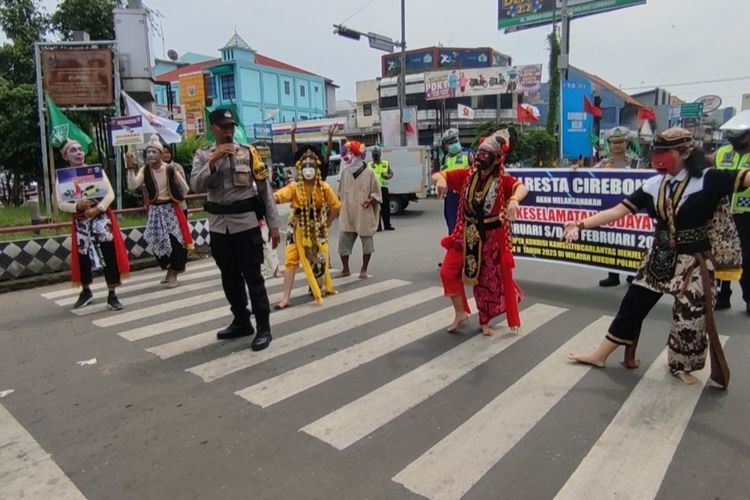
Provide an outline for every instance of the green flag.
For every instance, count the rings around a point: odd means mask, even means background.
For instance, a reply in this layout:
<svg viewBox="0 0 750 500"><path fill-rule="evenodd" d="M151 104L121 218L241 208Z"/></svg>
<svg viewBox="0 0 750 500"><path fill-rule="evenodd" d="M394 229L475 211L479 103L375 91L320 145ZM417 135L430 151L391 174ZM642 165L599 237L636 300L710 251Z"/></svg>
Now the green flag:
<svg viewBox="0 0 750 500"><path fill-rule="evenodd" d="M235 141L240 144L249 144L246 131L238 116L237 109L235 104L226 104L222 105L218 105L213 107L204 107L204 118L206 125L206 137L209 142L214 142L215 138L210 128L210 121L209 117L210 113L217 109L228 110L232 113L236 123L234 137Z"/></svg>
<svg viewBox="0 0 750 500"><path fill-rule="evenodd" d="M46 101L49 119L49 139L51 144L56 148L60 148L69 140L74 140L80 143L85 153L88 153L89 147L94 141L76 125L71 121L67 117L55 104L49 96L45 94Z"/></svg>

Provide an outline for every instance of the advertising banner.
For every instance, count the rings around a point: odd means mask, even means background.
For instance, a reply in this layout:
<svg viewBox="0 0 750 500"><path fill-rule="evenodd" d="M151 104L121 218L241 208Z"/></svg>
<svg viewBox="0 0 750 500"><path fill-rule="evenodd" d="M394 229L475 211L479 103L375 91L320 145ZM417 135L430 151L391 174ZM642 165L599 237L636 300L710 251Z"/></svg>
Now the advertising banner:
<svg viewBox="0 0 750 500"><path fill-rule="evenodd" d="M125 117L113 118L111 122L111 133L112 143L114 147L132 145L141 145L144 141L144 137L142 120L142 116L127 116Z"/></svg>
<svg viewBox="0 0 750 500"><path fill-rule="evenodd" d="M576 159L580 156L585 158L592 156L591 134L593 127L593 119L591 114L584 112L584 96L593 102L590 82L585 83L566 81L563 85L562 101L563 105L563 157Z"/></svg>
<svg viewBox="0 0 750 500"><path fill-rule="evenodd" d="M561 15L562 0L498 0L498 29L505 29L509 31L533 27L560 21ZM633 6L646 4L646 0L568 0L568 10L571 17L581 17Z"/></svg>
<svg viewBox="0 0 750 500"><path fill-rule="evenodd" d="M253 124L254 135L256 139L271 139L273 134L272 129L272 124L268 123L267 124L261 123Z"/></svg>
<svg viewBox="0 0 750 500"><path fill-rule="evenodd" d="M205 105L205 96L204 75L200 72L193 73L182 75L179 78L180 100L186 112L196 113L200 113Z"/></svg>
<svg viewBox="0 0 750 500"><path fill-rule="evenodd" d="M645 212L627 216L620 221L595 229L582 231L578 241L571 243L561 241L564 223L582 220L599 211L615 206L639 188L647 179L656 173L652 170L614 169L547 169L526 168L522 169L510 169L509 173L524 183L529 190L529 194L518 211L516 221L512 223L515 257L618 271L633 272L638 268L644 252L649 249L653 241L654 228L652 219Z"/></svg>
<svg viewBox="0 0 750 500"><path fill-rule="evenodd" d="M106 184L104 181L102 168L100 164L78 167L60 168L55 171L57 180L59 184L60 194L61 200L67 202L88 199L97 199L102 198L107 194Z"/></svg>
<svg viewBox="0 0 750 500"><path fill-rule="evenodd" d="M427 100L434 100L458 97L505 94L510 93L525 93L538 91L540 87L542 74L542 64L506 67L493 67L481 69L473 69L432 72L425 74L425 94Z"/></svg>
<svg viewBox="0 0 750 500"><path fill-rule="evenodd" d="M74 48L76 49L43 49L41 53L43 84L44 90L58 106L89 105L114 105L113 78L113 65L112 50L106 49Z"/></svg>

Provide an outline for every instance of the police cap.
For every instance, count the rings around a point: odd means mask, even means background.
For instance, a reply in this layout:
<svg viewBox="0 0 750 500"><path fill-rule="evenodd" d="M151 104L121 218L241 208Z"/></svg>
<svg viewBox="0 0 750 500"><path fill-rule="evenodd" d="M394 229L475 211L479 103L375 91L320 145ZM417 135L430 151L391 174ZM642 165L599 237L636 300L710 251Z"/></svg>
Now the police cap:
<svg viewBox="0 0 750 500"><path fill-rule="evenodd" d="M229 109L216 109L210 113L209 118L211 125L217 125L222 127L231 124L235 126L236 122L232 113Z"/></svg>
<svg viewBox="0 0 750 500"><path fill-rule="evenodd" d="M629 141L630 137L630 132L628 128L623 126L619 126L613 128L608 131L607 135L607 139L610 143L615 142L613 143L625 142Z"/></svg>

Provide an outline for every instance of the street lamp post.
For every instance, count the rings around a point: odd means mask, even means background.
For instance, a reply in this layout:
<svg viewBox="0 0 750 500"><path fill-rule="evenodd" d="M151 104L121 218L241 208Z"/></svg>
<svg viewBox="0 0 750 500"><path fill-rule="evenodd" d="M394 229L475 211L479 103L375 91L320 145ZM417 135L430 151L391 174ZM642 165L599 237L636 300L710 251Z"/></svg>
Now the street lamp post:
<svg viewBox="0 0 750 500"><path fill-rule="evenodd" d="M400 70L398 80L398 99L400 130L400 143L402 147L406 145L406 131L404 127L404 122L405 90L406 85L405 80L406 75L405 62L405 52L406 48L405 35L405 0L401 0L401 41L394 41L390 38L374 33L366 33L355 30L342 25L333 25L334 29L334 34L355 40L360 40L361 37L367 37L370 47L390 53L394 52L395 47L400 47L401 51L400 56Z"/></svg>

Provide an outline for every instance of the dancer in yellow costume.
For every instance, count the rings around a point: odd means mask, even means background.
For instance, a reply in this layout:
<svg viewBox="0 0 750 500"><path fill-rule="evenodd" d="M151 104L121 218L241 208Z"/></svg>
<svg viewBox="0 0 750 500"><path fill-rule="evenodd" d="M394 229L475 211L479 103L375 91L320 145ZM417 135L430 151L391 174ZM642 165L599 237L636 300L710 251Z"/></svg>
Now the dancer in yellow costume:
<svg viewBox="0 0 750 500"><path fill-rule="evenodd" d="M308 281L312 295L318 303L322 302L322 287L328 295L336 293L332 283L329 267L329 257L328 230L340 212L341 202L330 185L321 179L321 156L314 146L303 146L296 154L297 181L289 184L276 192L274 196L277 204L291 203L292 212L290 216L287 237L283 298L274 308L283 309L290 304L296 271L301 264Z"/></svg>

